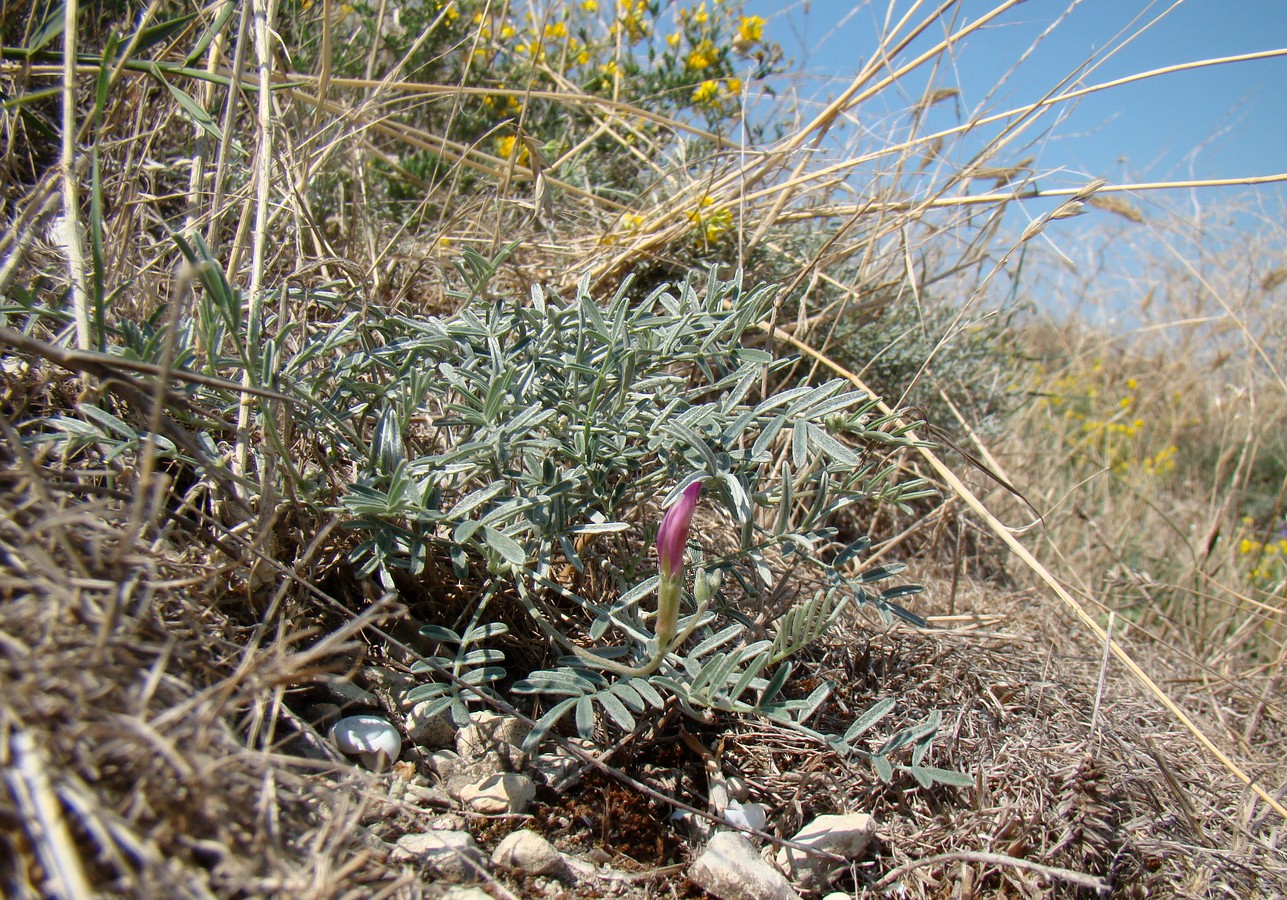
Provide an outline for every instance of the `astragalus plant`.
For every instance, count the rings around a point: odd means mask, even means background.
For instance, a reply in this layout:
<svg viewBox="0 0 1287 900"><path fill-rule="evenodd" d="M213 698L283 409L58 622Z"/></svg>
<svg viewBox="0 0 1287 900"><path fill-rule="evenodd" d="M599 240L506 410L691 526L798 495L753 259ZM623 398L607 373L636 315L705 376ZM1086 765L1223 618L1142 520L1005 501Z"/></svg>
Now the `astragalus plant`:
<svg viewBox="0 0 1287 900"><path fill-rule="evenodd" d="M776 293L709 276L637 295L628 280L604 303L583 282L569 299L536 285L527 297L491 296L486 281L495 266L469 254L460 269L473 280L457 314L445 319L386 319L381 326L384 344L340 360L319 432L331 421L366 421L372 436L356 480L341 502L363 537L351 553L358 570L393 589L423 575L430 556L449 558L458 576L486 585L462 614L463 634L438 622L423 630L443 648L419 668L433 679L413 696L464 721L468 702L506 682L514 692L555 698L540 717L533 743L569 711L587 737L597 725L596 706L626 730L673 695L687 712L709 718L715 710L764 715L830 742L840 752L870 757L884 778L893 772L888 753L912 745L911 772L924 782L953 775L919 765L938 725L934 717L896 734L872 753L852 744L894 705L885 700L841 736L816 734L807 724L830 693L825 683L806 698L786 699L792 657L823 636L850 606L861 603L914 622L918 618L894 601L919 587L870 588L902 569L891 565L856 573L852 566L866 541L837 542L842 515L884 503L904 504L929 492L921 481L899 481L890 454L910 445L904 424L876 412L876 399L837 380L767 392L779 362L754 339ZM487 607L500 594L519 600L535 627L531 633L567 653L551 668L513 673L502 650L485 645L508 630ZM704 485L699 546L688 547L696 602L682 614L685 540L697 506L697 484ZM662 524L660 576L651 549L658 501L677 497L682 507Z"/></svg>

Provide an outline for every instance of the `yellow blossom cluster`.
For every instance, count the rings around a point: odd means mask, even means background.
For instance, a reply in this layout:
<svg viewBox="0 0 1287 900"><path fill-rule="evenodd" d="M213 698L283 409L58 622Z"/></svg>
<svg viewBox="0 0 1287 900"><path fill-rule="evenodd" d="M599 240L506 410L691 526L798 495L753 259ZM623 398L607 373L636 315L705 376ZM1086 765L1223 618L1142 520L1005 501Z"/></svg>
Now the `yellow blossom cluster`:
<svg viewBox="0 0 1287 900"><path fill-rule="evenodd" d="M517 34L517 30L509 19L502 20L498 30L494 27L492 18L486 16L480 11L474 15L472 22L479 30L479 37L485 41L495 38L505 42L509 41Z"/></svg>
<svg viewBox="0 0 1287 900"><path fill-rule="evenodd" d="M700 26L708 24L710 18L706 3L702 2L696 6L689 8L683 8L679 10L678 15L679 20L682 26L687 27L696 25Z"/></svg>
<svg viewBox="0 0 1287 900"><path fill-rule="evenodd" d="M704 195L698 202L697 207L686 214L689 222L694 226L694 235L707 246L717 244L722 237L732 230L733 222L731 209L716 206L716 201L708 195Z"/></svg>
<svg viewBox="0 0 1287 900"><path fill-rule="evenodd" d="M616 21L612 27L612 35L616 37L623 34L632 43L647 39L652 33L652 23L649 18L649 13L646 0L618 0L618 12Z"/></svg>
<svg viewBox="0 0 1287 900"><path fill-rule="evenodd" d="M741 17L737 32L733 39L733 48L739 53L746 54L752 48L763 41L763 32L766 20L757 15L747 17Z"/></svg>
<svg viewBox="0 0 1287 900"><path fill-rule="evenodd" d="M698 72L711 66L718 60L718 52L713 42L708 39L704 39L691 49L686 58L686 65L688 69Z"/></svg>
<svg viewBox="0 0 1287 900"><path fill-rule="evenodd" d="M1169 443L1153 451L1147 445L1156 428L1150 428L1151 416L1143 410L1138 381L1133 376L1120 383L1120 389L1104 396L1101 390L1104 368L1102 361L1096 359L1088 371L1070 372L1054 378L1044 392L1044 403L1055 415L1051 425L1063 433L1067 442L1090 455L1098 464L1107 466L1118 476L1127 476L1134 471L1151 478L1167 475L1175 470L1178 447ZM1113 385L1102 385L1106 390Z"/></svg>
<svg viewBox="0 0 1287 900"><path fill-rule="evenodd" d="M715 105L721 93L720 84L719 80L708 80L703 82L693 91L692 100L695 105Z"/></svg>
<svg viewBox="0 0 1287 900"><path fill-rule="evenodd" d="M518 98L509 94L489 94L483 98L484 105L492 112L502 117L509 118L516 117L522 112L523 106ZM504 84L499 86L503 88Z"/></svg>
<svg viewBox="0 0 1287 900"><path fill-rule="evenodd" d="M530 155L527 147L523 144L513 135L505 135L497 138L495 143L497 154L504 159L513 159L517 148L517 163L522 166L527 166L530 160Z"/></svg>
<svg viewBox="0 0 1287 900"><path fill-rule="evenodd" d="M636 214L625 214L618 220L617 229L607 231L599 241L605 245L614 245L619 243L624 235L631 234L639 231L643 223L643 216Z"/></svg>
<svg viewBox="0 0 1287 900"><path fill-rule="evenodd" d="M1153 477L1167 475L1174 471L1176 466L1175 457L1178 452L1178 447L1173 444L1169 444L1151 456L1146 456L1141 462L1141 466L1145 474Z"/></svg>
<svg viewBox="0 0 1287 900"><path fill-rule="evenodd" d="M524 128L539 140L548 141L578 117L554 110L543 93L566 82L590 94L652 98L669 116L704 116L714 130L739 113L748 75L759 79L775 69L782 50L766 40L768 26L763 16L743 15L743 0L678 0L674 5L653 0L577 0L564 4L490 4L477 0L425 0L408 19L408 32L397 36L418 71L440 70L470 88L469 102L464 111L464 129L505 159L521 160L524 148L506 133L505 121L524 117ZM718 240L727 228L728 211L705 212L699 229L707 242ZM647 141L658 126L650 120L623 141ZM353 0L345 0L367 18L376 15ZM531 94L505 92L520 80ZM747 48L754 48L754 68L736 57L752 55Z"/></svg>
<svg viewBox="0 0 1287 900"><path fill-rule="evenodd" d="M737 78L728 79L709 79L700 83L694 90L691 96L691 100L695 106L711 109L719 109L724 101L737 99L740 95L742 84L741 80Z"/></svg>
<svg viewBox="0 0 1287 900"><path fill-rule="evenodd" d="M1261 589L1272 591L1282 591L1287 585L1287 536L1279 536L1273 539L1262 540L1246 535L1237 543L1237 555L1250 567L1246 569L1246 576L1252 584ZM1250 524L1248 519L1243 520L1244 529Z"/></svg>
<svg viewBox="0 0 1287 900"><path fill-rule="evenodd" d="M449 25L454 23L460 18L460 11L455 0L448 0L445 3L440 0L434 4L434 9L444 22Z"/></svg>

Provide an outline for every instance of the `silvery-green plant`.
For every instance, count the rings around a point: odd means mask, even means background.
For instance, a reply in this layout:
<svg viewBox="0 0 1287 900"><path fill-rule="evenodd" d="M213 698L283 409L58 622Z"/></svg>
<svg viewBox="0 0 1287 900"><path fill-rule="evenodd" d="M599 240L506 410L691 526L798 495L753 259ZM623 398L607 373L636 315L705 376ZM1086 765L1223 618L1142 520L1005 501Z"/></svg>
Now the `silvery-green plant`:
<svg viewBox="0 0 1287 900"><path fill-rule="evenodd" d="M882 701L843 735L821 735L808 724L829 694L825 684L803 700L785 697L793 657L820 639L854 603L917 622L897 601L916 586L872 587L900 571L893 564L854 574L851 564L866 543L836 544L838 514L850 506L906 503L929 492L922 482L898 480L888 453L907 447L906 426L877 412L875 400L837 379L759 395L784 362L755 346L753 326L770 312L775 290L711 277L635 294L628 280L605 303L582 284L567 300L537 285L525 300L493 294L490 283L501 263L467 251L459 265L461 311L448 318L415 318L352 310L342 294L319 289L283 301L307 303L314 320L269 318L249 329L242 299L203 244L176 240L200 282L192 313L175 318L171 354L187 370L282 392L295 402L258 405L255 425L266 438L255 445L251 471L232 486L216 432L197 422L186 462L248 498L266 490L320 512L339 512L360 538L350 556L358 571L396 589L425 574L430 555L447 557L461 578L482 588L457 622L434 623L426 632L442 649L421 668L434 676L417 695L462 721L478 693L509 686L546 703L533 741L573 710L578 728L588 735L603 719L627 728L672 697L691 715L706 717L718 711L764 715L808 732L848 753L869 756L883 777L893 771L887 755L910 744L916 778L945 777L919 765L937 724L932 719L898 732L874 752L854 744L891 706ZM546 671L511 672L500 649L486 645L503 633L489 604L500 596L517 597L537 627L568 654ZM131 454L144 433L97 408L86 407L83 420L49 422L50 432L69 445ZM149 361L163 357L165 327L155 323L128 329L117 352ZM682 559L699 492L718 512L719 535L688 547L691 599ZM239 395L217 386L190 385L191 399L230 417ZM570 569L609 578L618 589L583 597L565 574ZM645 551L657 497L672 510L658 528L658 560Z"/></svg>
<svg viewBox="0 0 1287 900"><path fill-rule="evenodd" d="M512 691L554 698L530 740L536 741L569 712L587 736L599 721L596 708L623 729L673 696L693 716L722 711L765 715L812 734L849 754L870 757L883 777L893 771L887 755L910 744L914 774L923 779L952 778L920 765L938 720L900 731L875 753L853 745L889 708L880 703L844 735L822 736L807 725L829 695L825 684L804 700L783 697L794 656L820 639L854 603L872 605L884 615L920 621L895 601L917 587L870 588L901 570L892 565L852 575L850 564L866 543L837 547L836 514L856 504L906 503L930 492L921 481L897 481L889 452L910 446L906 426L877 412L875 399L837 379L754 396L781 363L749 339L753 325L767 316L775 291L709 277L701 292L692 281L634 296L629 279L604 303L583 282L569 300L537 285L524 300L489 293L496 263L468 253L459 268L467 278L460 311L447 319L386 319L379 327L386 341L340 361L317 428L344 440L338 422L365 423L370 436L357 478L340 502L363 537L351 556L359 570L397 589L394 571L421 576L431 553L449 557L460 576L508 586L544 634L567 654L551 669L519 674ZM476 684L501 682L499 656L482 657L475 638L488 625L482 604L464 613L471 621L462 636L436 623L424 632L447 650L421 669L476 672L460 681L439 677L414 695L462 718ZM693 603L684 615L683 546L701 490L723 511L731 549L693 565ZM619 584L617 597L581 596L564 573L593 565ZM657 571L636 524L660 495L675 505L659 527Z"/></svg>
<svg viewBox="0 0 1287 900"><path fill-rule="evenodd" d="M899 566L874 567L855 579L846 578L839 570L867 545L866 538L852 543L825 566L831 589L816 591L808 601L793 603L772 624L771 637L749 638L750 631L763 631L734 613L731 624L715 630L715 616L704 615L720 582L717 571L697 570L694 582L696 608L680 632L677 618L669 618L671 609L679 606L684 548L701 484L693 481L663 519L657 544L660 573L640 587L657 587L656 633L649 639L636 618L633 627L613 617L651 656L642 666L630 667L577 646L556 630L529 599L529 610L545 631L573 653L557 669L536 671L512 686L516 693L560 697L540 719L525 743L533 748L558 721L574 710L578 733L587 738L594 734L596 704L623 730L634 730L638 714L664 707L666 694L675 698L686 713L709 722L714 711L761 715L813 737L842 756L869 759L881 780L890 781L896 768L906 770L924 786L937 781L966 787L972 779L958 772L922 765L942 719L937 710L920 722L897 731L872 751L856 743L896 707L892 697L879 701L858 718L842 735L823 733L808 725L834 689L825 681L804 699L786 699L782 695L793 669L788 659L824 636L851 601L857 600L922 624L919 619L890 599L920 590L912 584L871 594L859 585L885 579L903 569ZM615 613L635 605L645 592L637 589L616 603ZM687 652L680 647L701 628L705 638ZM910 763L894 763L889 756L910 747Z"/></svg>

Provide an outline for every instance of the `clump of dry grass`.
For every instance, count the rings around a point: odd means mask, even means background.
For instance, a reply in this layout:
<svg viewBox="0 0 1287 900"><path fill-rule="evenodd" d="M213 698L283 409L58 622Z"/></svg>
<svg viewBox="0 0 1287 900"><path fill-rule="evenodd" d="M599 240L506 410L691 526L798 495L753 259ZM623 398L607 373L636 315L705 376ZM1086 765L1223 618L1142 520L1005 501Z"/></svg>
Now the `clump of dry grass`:
<svg viewBox="0 0 1287 900"><path fill-rule="evenodd" d="M50 471L7 453L3 458L0 539L5 571L0 603L0 758L8 790L0 796L0 858L5 896L225 896L239 893L317 895L340 881L354 885L386 877L363 847L359 816L372 802L369 782L347 768L320 767L282 749L294 735L280 708L284 688L308 676L308 662L293 653L298 635L278 630L257 647L249 638L263 629L248 614L245 598L230 595L228 560L213 565L199 547L184 547L191 538L125 543L132 502L99 486L92 474Z"/></svg>
<svg viewBox="0 0 1287 900"><path fill-rule="evenodd" d="M323 514L354 467L291 431L276 389L243 345L300 352L350 315L450 312L461 281L450 264L465 246L490 256L519 240L492 283L497 291L589 280L605 291L633 272L642 291L687 269L718 263L783 283L765 346L803 356L791 379L862 366L888 336L835 356L846 326L889 307L959 299L950 317L936 322L914 379L951 385L951 339L975 318L1018 248L1092 204L1138 219L1115 184L1038 191L1033 168L1011 151L1077 88L1013 110L978 109L956 126L931 130L926 111L952 95L935 82L882 136L851 145L828 143L865 105L916 80L1017 4L1009 0L965 24L934 12L901 12L851 83L773 142L739 145L733 122L699 124L689 113L575 82L567 57L534 59L520 88L457 69L440 84L409 70L449 27L466 29L434 51L450 62L466 47L504 51L500 37L456 25L443 7L391 57L372 40L356 72L337 71L343 37L325 2L273 14L271 4L209 7L186 19L177 5L152 4L135 20L86 17L66 23L65 37L101 59L112 27L126 36L106 62L60 57L36 10L5 25L5 128L0 284L15 345L4 350L0 492L0 760L10 792L0 798L7 894L102 891L126 895L334 894L418 888L418 876L390 868L370 840L417 826L425 813L382 804L383 787L331 762L305 758L322 746L292 709L291 691L388 637L373 626L392 611L350 588L344 558L349 546ZM882 787L817 750L741 726L730 735L730 756L758 775L788 823L815 811L806 795L818 781L882 820L883 854L855 873L855 884L938 895L953 878L979 892L1032 891L1055 868L1109 879L1124 889L1274 891L1284 872L1273 812L1211 793L1222 769L1130 690L1104 695L1097 642L1062 663L1031 638L876 635L856 659L850 642L814 660L816 678L836 673L852 693L889 691L908 705L959 710L946 763L979 775L979 789L958 794ZM1202 486L1163 512L1157 493L1135 492L1126 516L1119 491L1073 493L1080 471L1048 450L1071 435L1046 431L1034 406L1019 448L982 439L972 455L1046 511L1052 550L1042 557L1067 580L1083 579L1087 607L1130 617L1127 645L1153 674L1177 674L1173 645L1211 681L1181 698L1271 789L1279 782L1284 715L1273 697L1283 669L1282 599L1236 581L1238 500L1253 497L1254 462L1281 420L1281 378L1258 380L1246 395L1219 393L1178 366L1168 377L1187 388L1171 422L1149 425L1177 447L1193 445L1194 422L1225 428ZM944 469L907 452L900 465L943 485L946 500L914 517L888 512L869 526L882 556L956 553L940 586L952 613L995 613L995 599L976 592L1003 568L982 515ZM89 422L88 403L183 446L197 465L178 464L146 440L115 456L96 445L78 455L50 440L56 416ZM1253 314L1205 271L1163 282L1220 305L1251 357L1272 366L1281 336L1252 330ZM1157 357L1066 343L1067 330L1026 339L1078 379L1096 356L1107 360L1101 383ZM187 315L200 323L200 377L215 380L221 400L198 409L166 375L189 365L164 338ZM991 250L1011 204L1053 198L1007 253ZM1171 604L1136 579L1146 555L1193 560L1166 578ZM522 116L479 123L479 108L522 94ZM1006 629L1049 637L1050 616L1018 617ZM1267 299L1283 280L1270 268L1252 279ZM186 261L172 235L212 249ZM215 448L191 442L198 423L219 439ZM1180 511L1193 528L1149 526ZM982 195L970 186L985 178L1006 184ZM281 55L273 34L301 38ZM1181 332L1212 347L1205 329ZM230 284L220 296L215 262Z"/></svg>
<svg viewBox="0 0 1287 900"><path fill-rule="evenodd" d="M1041 557L1077 586L1099 614L1116 613L1119 633L1161 643L1190 664L1194 675L1232 684L1249 677L1241 703L1281 719L1283 712L1270 697L1284 658L1284 572L1278 562L1278 530L1283 526L1286 447L1282 443L1287 392L1274 363L1282 346L1272 292L1263 285L1282 235L1266 232L1252 243L1242 234L1176 221L1165 232L1195 235L1189 247L1157 228L1139 235L1129 268L1139 277L1120 294L1100 289L1092 295L1064 284L1069 303L1082 298L1082 325L1033 321L1024 335L1037 360L1030 384L1034 399L994 448L1039 496L1049 530ZM1220 726L1235 746L1251 749L1261 740L1245 728L1264 721L1259 711L1241 726ZM1237 264L1215 261L1230 259L1233 242L1241 246ZM1127 305L1138 289L1148 292L1142 303Z"/></svg>

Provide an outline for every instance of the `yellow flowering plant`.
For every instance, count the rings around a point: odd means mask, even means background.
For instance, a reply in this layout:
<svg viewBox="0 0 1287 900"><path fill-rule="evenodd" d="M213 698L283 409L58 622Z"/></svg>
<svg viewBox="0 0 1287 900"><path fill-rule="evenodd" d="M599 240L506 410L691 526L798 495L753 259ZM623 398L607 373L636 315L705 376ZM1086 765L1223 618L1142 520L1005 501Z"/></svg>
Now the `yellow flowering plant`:
<svg viewBox="0 0 1287 900"><path fill-rule="evenodd" d="M424 83L457 84L469 90L455 103L425 102L393 114L402 124L470 146L493 172L502 172L501 162L527 166L529 151L514 138L519 129L539 145L578 146L577 165L583 167L592 190L621 195L642 191L641 171L614 162L622 141L658 149L680 137L645 117L620 136L581 141L599 126L589 106L570 106L545 98L569 89L631 103L669 118L701 120L704 130L760 127L742 122L742 103L754 90L754 82L777 70L782 52L769 40L769 26L761 16L745 15L740 2L684 2L674 8L655 0L585 0L552 6L529 3L498 5L479 0L435 0L424 4L397 7L397 28L386 28L388 13L374 7L355 6L348 31L330 61L330 71L337 77L369 78L371 61L384 68L398 67L403 78ZM425 194L423 185L445 177L452 165L429 148L408 153L399 146L395 165L377 165L370 172L385 188L366 192L376 203L419 204ZM705 248L719 244L732 227L728 210L706 210L693 216L694 236ZM321 49L305 43L300 64L311 67L309 54ZM415 183L397 183L402 172L415 174Z"/></svg>

